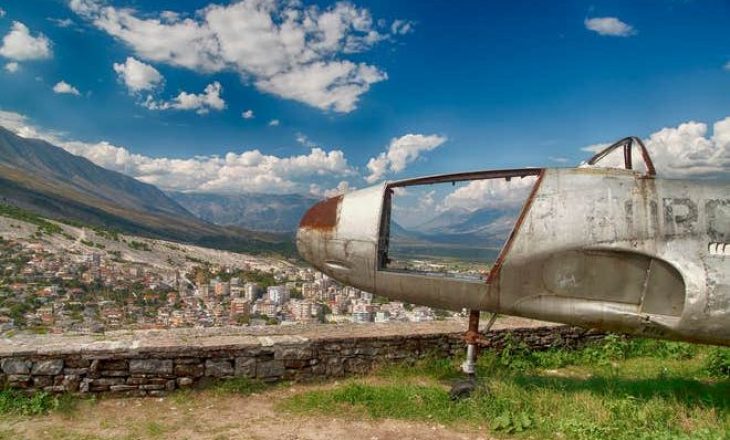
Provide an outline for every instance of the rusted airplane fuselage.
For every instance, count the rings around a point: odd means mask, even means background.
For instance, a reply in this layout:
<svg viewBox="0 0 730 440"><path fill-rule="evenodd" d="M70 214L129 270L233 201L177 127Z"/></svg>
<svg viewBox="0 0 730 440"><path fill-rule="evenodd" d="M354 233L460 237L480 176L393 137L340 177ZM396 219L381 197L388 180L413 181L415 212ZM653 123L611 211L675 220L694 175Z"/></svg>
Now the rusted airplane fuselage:
<svg viewBox="0 0 730 440"><path fill-rule="evenodd" d="M302 219L297 235L297 246L302 257L324 273L344 283L397 300L453 310L474 309L654 337L730 346L730 189L726 183L661 179L626 169L602 168L547 168L466 173L380 184L320 202L309 210ZM429 276L387 269L389 200L392 189L412 185L480 179L520 178L526 176L538 176L513 230L485 282Z"/></svg>

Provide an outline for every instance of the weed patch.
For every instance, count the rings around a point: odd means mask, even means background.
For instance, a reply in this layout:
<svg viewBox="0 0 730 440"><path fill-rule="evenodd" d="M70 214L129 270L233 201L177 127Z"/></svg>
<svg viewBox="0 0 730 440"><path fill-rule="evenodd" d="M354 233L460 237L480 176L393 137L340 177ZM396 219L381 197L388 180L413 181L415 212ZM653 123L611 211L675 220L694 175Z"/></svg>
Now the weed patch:
<svg viewBox="0 0 730 440"><path fill-rule="evenodd" d="M72 396L64 395L58 396L43 392L35 393L31 395L23 394L14 390L2 390L0 393L0 414L25 415L38 415L46 413L50 411L71 412L75 407L76 401Z"/></svg>
<svg viewBox="0 0 730 440"><path fill-rule="evenodd" d="M706 372L710 375L716 377L730 379L730 348L724 348L716 347L709 352L706 358L704 365Z"/></svg>

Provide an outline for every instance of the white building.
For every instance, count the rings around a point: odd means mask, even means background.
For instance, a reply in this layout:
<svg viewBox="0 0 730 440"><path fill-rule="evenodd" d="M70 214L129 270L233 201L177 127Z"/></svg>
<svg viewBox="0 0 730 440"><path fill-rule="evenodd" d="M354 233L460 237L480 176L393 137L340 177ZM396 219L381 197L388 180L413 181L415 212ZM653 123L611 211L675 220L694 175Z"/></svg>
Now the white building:
<svg viewBox="0 0 730 440"><path fill-rule="evenodd" d="M280 285L276 286L270 286L268 289L267 294L270 301L278 305L282 305L288 301L290 297L289 289L286 286Z"/></svg>

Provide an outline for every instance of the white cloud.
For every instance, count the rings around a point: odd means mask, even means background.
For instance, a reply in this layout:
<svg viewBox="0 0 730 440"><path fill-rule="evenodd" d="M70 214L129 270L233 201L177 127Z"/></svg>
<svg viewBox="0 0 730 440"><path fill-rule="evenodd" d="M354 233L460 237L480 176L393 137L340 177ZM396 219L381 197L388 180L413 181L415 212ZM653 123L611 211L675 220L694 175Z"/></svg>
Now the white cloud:
<svg viewBox="0 0 730 440"><path fill-rule="evenodd" d="M253 110L249 109L250 110L243 111L241 115L243 119L251 119L255 117Z"/></svg>
<svg viewBox="0 0 730 440"><path fill-rule="evenodd" d="M160 13L160 17L164 22L169 23L174 23L180 21L181 17L179 13L172 11L167 10Z"/></svg>
<svg viewBox="0 0 730 440"><path fill-rule="evenodd" d="M368 163L367 167L371 174L365 179L369 183L373 183L379 180L389 171L397 173L405 169L406 165L416 160L423 152L433 150L446 142L447 138L439 135L408 134L401 137L392 139L387 150L376 157L371 158Z"/></svg>
<svg viewBox="0 0 730 440"><path fill-rule="evenodd" d="M346 2L339 2L324 9L281 0L244 0L226 5L212 4L196 12L195 18L183 18L167 10L155 16L146 15L142 17L133 9L108 6L96 0L69 0L72 10L106 32L130 46L138 56L149 61L160 62L204 72L234 70L261 90L325 110L349 112L355 109L360 96L369 90L370 85L386 79L387 75L375 66L341 59L345 55L368 50L374 45L391 37L380 32L369 11ZM411 23L399 19L390 26L401 34L411 31Z"/></svg>
<svg viewBox="0 0 730 440"><path fill-rule="evenodd" d="M503 179L492 179L476 180L458 188L446 196L436 209L440 211L457 208L473 211L478 209L489 208L504 210L519 208L527 198L536 180L536 176L528 176L523 178L516 177L509 180Z"/></svg>
<svg viewBox="0 0 730 440"><path fill-rule="evenodd" d="M57 26L61 28L68 28L74 25L74 21L69 18L62 19L58 18L48 18L48 20Z"/></svg>
<svg viewBox="0 0 730 440"><path fill-rule="evenodd" d="M324 198L328 198L333 197L344 194L357 189L357 188L350 186L348 181L343 180L338 183L335 187L328 189L324 189L318 184L312 183L309 187L309 193L314 196Z"/></svg>
<svg viewBox="0 0 730 440"><path fill-rule="evenodd" d="M706 123L692 121L680 124L676 127L667 127L653 133L644 141L655 166L658 175L671 178L708 177L730 173L730 116L713 123L711 135L709 127ZM606 167L624 167L624 163L622 151L616 150L597 164ZM611 145L606 143L593 145L583 148L584 151L597 152ZM641 169L643 162L640 155L636 150L633 156L635 169Z"/></svg>
<svg viewBox="0 0 730 440"><path fill-rule="evenodd" d="M402 35L407 34L413 32L413 22L408 21L404 20L400 20L396 19L398 20L394 20L391 26L391 33L397 35Z"/></svg>
<svg viewBox="0 0 730 440"><path fill-rule="evenodd" d="M435 198L436 190L432 190L423 194L419 199L418 203L419 209L424 210L432 210L435 205Z"/></svg>
<svg viewBox="0 0 730 440"><path fill-rule="evenodd" d="M224 63L217 54L219 48L215 37L205 25L190 19L168 22L169 14L165 13L165 19L155 18L139 18L135 16L135 11L131 9L106 6L94 0L71 0L69 4L72 10L84 18L92 21L94 25L132 47L139 56L148 60L205 71L216 71L224 67Z"/></svg>
<svg viewBox="0 0 730 440"><path fill-rule="evenodd" d="M5 70L11 73L13 73L17 72L20 68L20 67L19 63L15 62L10 62L4 65Z"/></svg>
<svg viewBox="0 0 730 440"><path fill-rule="evenodd" d="M569 162L571 160L565 157L553 156L552 156L548 158L550 161L555 162L561 164L565 164Z"/></svg>
<svg viewBox="0 0 730 440"><path fill-rule="evenodd" d="M301 133L297 133L295 138L297 142L298 143L306 147L310 148L318 146L319 145L315 142L309 139L305 134Z"/></svg>
<svg viewBox="0 0 730 440"><path fill-rule="evenodd" d="M135 93L146 90L152 90L161 85L164 81L164 77L152 66L142 62L132 57L127 57L125 63L114 63L113 68L130 92Z"/></svg>
<svg viewBox="0 0 730 440"><path fill-rule="evenodd" d="M2 8L0 8L0 18L2 18L6 15L6 11Z"/></svg>
<svg viewBox="0 0 730 440"><path fill-rule="evenodd" d="M635 29L630 25L622 21L615 17L597 17L595 18L585 19L584 24L587 29L595 32L603 36L609 36L628 37L637 33Z"/></svg>
<svg viewBox="0 0 730 440"><path fill-rule="evenodd" d="M328 198L333 197L340 195L345 194L355 189L350 187L349 183L346 181L340 181L336 187L326 190L323 193L324 197Z"/></svg>
<svg viewBox="0 0 730 440"><path fill-rule="evenodd" d="M81 94L78 89L73 86L62 80L55 84L53 88L53 91L58 94L70 94L78 96Z"/></svg>
<svg viewBox="0 0 730 440"><path fill-rule="evenodd" d="M280 120L276 119L272 119L268 124L270 126L279 126L280 124Z"/></svg>
<svg viewBox="0 0 730 440"><path fill-rule="evenodd" d="M388 169L390 163L385 153L382 153L378 156L370 159L366 165L371 174L365 178L368 183L374 183L379 180L387 173Z"/></svg>
<svg viewBox="0 0 730 440"><path fill-rule="evenodd" d="M276 74L270 77L256 81L257 87L262 90L283 97L299 101L324 110L332 110L345 113L350 112L355 109L360 96L369 90L370 85L387 79L387 75L378 69L365 63L355 64L349 61L323 61L309 64L293 70Z"/></svg>
<svg viewBox="0 0 730 440"><path fill-rule="evenodd" d="M31 128L27 123L27 118L19 113L4 111L0 110L0 125L22 137L32 137L35 131L29 133L28 129Z"/></svg>
<svg viewBox="0 0 730 440"><path fill-rule="evenodd" d="M730 61L728 61L723 67L724 70L729 71L730 71Z"/></svg>
<svg viewBox="0 0 730 440"><path fill-rule="evenodd" d="M167 110L171 109L180 110L194 110L199 114L206 114L213 110L219 111L226 108L226 104L221 95L222 91L222 87L219 82L215 81L207 86L202 93L198 94L184 92L180 92L178 96L169 101L156 101L152 96L148 96L143 105L151 110Z"/></svg>
<svg viewBox="0 0 730 440"><path fill-rule="evenodd" d="M308 154L286 157L281 157L264 154L256 149L240 152L230 152L222 156L197 156L185 159L160 157L156 158L134 153L123 147L116 146L104 141L94 143L69 140L61 133L43 130L32 125L26 117L17 113L0 111L0 124L24 137L43 139L72 153L86 158L103 167L124 173L141 181L155 185L166 190L225 193L257 192L278 193L307 192L314 181L325 182L355 174L355 170L350 167L343 152L339 150L326 151L319 148L312 148Z"/></svg>
<svg viewBox="0 0 730 440"><path fill-rule="evenodd" d="M40 33L35 36L31 35L29 29L22 22L14 21L11 30L3 39L0 48L0 55L13 60L20 61L42 59L46 59L52 57L51 44L49 39Z"/></svg>

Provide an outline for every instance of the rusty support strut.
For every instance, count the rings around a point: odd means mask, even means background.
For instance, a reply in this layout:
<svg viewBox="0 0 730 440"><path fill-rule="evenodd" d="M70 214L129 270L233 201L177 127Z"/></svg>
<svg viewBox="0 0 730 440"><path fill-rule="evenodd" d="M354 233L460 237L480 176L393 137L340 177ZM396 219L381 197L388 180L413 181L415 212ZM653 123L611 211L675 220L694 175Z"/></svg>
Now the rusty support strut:
<svg viewBox="0 0 730 440"><path fill-rule="evenodd" d="M473 376L475 373L475 367L478 347L477 345L479 337L479 328L480 312L477 310L470 310L468 329L465 336L465 340L467 344L466 360L462 365L462 371L469 376Z"/></svg>
<svg viewBox="0 0 730 440"><path fill-rule="evenodd" d="M479 343L482 339L479 330L480 312L477 310L470 310L468 329L465 335L465 340L467 344L467 349L466 360L461 366L464 373L470 376L474 376L475 372L476 361L478 353ZM490 330L496 320L497 315L496 313L492 313L487 325L484 330L485 332Z"/></svg>

